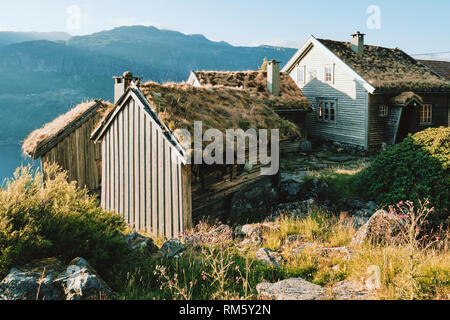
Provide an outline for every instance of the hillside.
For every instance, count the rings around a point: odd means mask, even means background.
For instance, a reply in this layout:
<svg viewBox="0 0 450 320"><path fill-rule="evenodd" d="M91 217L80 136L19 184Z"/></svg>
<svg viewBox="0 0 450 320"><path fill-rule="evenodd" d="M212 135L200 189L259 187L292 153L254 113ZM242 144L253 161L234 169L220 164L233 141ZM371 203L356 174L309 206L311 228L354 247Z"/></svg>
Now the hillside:
<svg viewBox="0 0 450 320"><path fill-rule="evenodd" d="M122 27L85 36L72 37L65 42L65 33L20 33L0 32L0 74L7 75L0 87L0 144L11 143L18 143L32 130L42 125L81 101L90 98L112 99L112 76L120 74L126 70L132 70L144 79L161 82L186 80L190 71L194 69L235 70L257 69L264 57L285 62L294 54L295 49L280 48L267 46L253 47L236 47L224 42L213 42L201 35L187 35L174 31L160 30L154 27L133 26L135 27ZM54 42L49 40L62 40Z"/></svg>

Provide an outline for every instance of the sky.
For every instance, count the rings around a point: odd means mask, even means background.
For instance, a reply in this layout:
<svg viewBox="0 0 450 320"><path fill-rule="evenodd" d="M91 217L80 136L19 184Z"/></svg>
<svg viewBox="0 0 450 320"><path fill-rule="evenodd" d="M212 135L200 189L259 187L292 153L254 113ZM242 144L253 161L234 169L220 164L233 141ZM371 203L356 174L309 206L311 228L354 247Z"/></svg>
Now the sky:
<svg viewBox="0 0 450 320"><path fill-rule="evenodd" d="M366 43L390 47L398 47L411 54L442 52L450 52L450 0L389 0L349 0L341 1L319 0L281 0L277 1L259 0L133 0L124 1L110 0L0 0L0 31L64 31L74 35L82 35L110 29L123 25L151 25L161 28L175 30L188 34L202 34L211 40L228 42L234 45L245 45L254 46L264 44L298 47L312 34L317 37L339 40L350 40L350 34L358 30L367 34Z"/></svg>

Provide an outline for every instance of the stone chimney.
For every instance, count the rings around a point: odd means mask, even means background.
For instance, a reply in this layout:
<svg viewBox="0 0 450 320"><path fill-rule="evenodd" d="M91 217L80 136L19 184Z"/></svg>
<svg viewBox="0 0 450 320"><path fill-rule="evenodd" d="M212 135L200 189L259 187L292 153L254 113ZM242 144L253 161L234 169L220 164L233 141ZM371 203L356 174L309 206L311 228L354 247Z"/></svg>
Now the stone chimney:
<svg viewBox="0 0 450 320"><path fill-rule="evenodd" d="M351 48L359 57L363 56L364 52L364 38L365 34L363 34L358 31L354 34L352 34Z"/></svg>
<svg viewBox="0 0 450 320"><path fill-rule="evenodd" d="M125 71L127 72L124 72L122 77L112 77L115 81L114 90L114 103L118 103L117 102L122 96L131 84L132 80L134 79L132 73L129 71Z"/></svg>
<svg viewBox="0 0 450 320"><path fill-rule="evenodd" d="M275 96L279 96L280 94L280 62L274 61L276 60L272 60L268 62L267 69L267 86L269 90L270 93Z"/></svg>

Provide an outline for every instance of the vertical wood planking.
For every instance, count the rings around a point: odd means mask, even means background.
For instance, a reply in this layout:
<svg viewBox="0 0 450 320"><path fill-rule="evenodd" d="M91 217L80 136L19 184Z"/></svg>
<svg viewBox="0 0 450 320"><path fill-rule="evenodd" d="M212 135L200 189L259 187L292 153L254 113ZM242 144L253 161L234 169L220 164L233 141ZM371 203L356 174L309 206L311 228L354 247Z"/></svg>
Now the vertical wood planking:
<svg viewBox="0 0 450 320"><path fill-rule="evenodd" d="M124 176L125 178L124 169L124 145L123 122L123 110L119 112L118 119L118 136L119 144L118 148L119 158L119 168L120 180L119 185L120 203L120 207L119 205L118 211L121 215L121 216L125 218L124 213L125 215L125 211L124 209L125 205L124 186Z"/></svg>
<svg viewBox="0 0 450 320"><path fill-rule="evenodd" d="M110 209L110 174L109 170L110 164L110 154L109 135L109 131L105 134L104 141L106 152L106 157L104 162L105 168L105 210L109 211Z"/></svg>
<svg viewBox="0 0 450 320"><path fill-rule="evenodd" d="M129 224L134 228L135 222L134 214L135 210L134 200L135 198L134 178L135 176L134 167L134 114L135 116L134 109L134 101L131 101L129 105L129 140L129 164L130 168L129 173L129 201L130 205L129 210L130 220Z"/></svg>
<svg viewBox="0 0 450 320"><path fill-rule="evenodd" d="M134 159L134 175L133 179L134 183L134 213L135 221L134 225L136 230L140 230L141 226L140 213L140 175L139 156L140 150L139 146L140 138L139 134L140 134L139 128L140 124L139 118L140 116L140 108L133 101L134 117L134 153L133 151Z"/></svg>
<svg viewBox="0 0 450 320"><path fill-rule="evenodd" d="M115 122L113 122L110 129L109 134L110 156L109 154L110 164L110 210L114 211L115 197L115 176L114 172L115 166L115 161L114 138L115 126Z"/></svg>
<svg viewBox="0 0 450 320"><path fill-rule="evenodd" d="M179 232L182 236L184 231L183 220L184 211L183 204L182 183L182 165L180 160L178 158L177 168L178 196L179 207L178 214L178 220Z"/></svg>
<svg viewBox="0 0 450 320"><path fill-rule="evenodd" d="M129 167L129 127L129 106L128 104L124 106L123 113L124 121L123 125L124 145L123 149L124 151L124 205L124 219L129 225L130 221L130 213L129 209L130 205L129 194L129 172L130 174Z"/></svg>
<svg viewBox="0 0 450 320"><path fill-rule="evenodd" d="M152 165L151 142L151 122L149 117L147 113L143 113L145 114L145 121L146 133L145 137L146 151L145 159L146 165L146 192L145 196L146 200L146 206L145 210L146 218L146 224L147 222L146 230L148 234L151 234L153 225L152 216L152 202L151 204L152 194L151 182L152 176Z"/></svg>
<svg viewBox="0 0 450 320"><path fill-rule="evenodd" d="M122 196L119 191L119 186L121 182L120 180L119 161L119 132L118 128L119 124L116 117L116 120L114 126L114 132L113 130L114 137L113 142L114 140L114 156L113 154L115 164L114 165L114 187L115 191L114 204L115 210L116 212L120 212L120 197Z"/></svg>
<svg viewBox="0 0 450 320"><path fill-rule="evenodd" d="M154 235L158 235L158 195L157 191L158 183L158 163L157 134L156 125L153 123L151 123L151 152L152 156L150 160L152 164L151 185L151 196L152 198L151 203L152 225L152 231Z"/></svg>
<svg viewBox="0 0 450 320"><path fill-rule="evenodd" d="M105 162L106 156L106 146L105 139L103 139L101 144L102 150L102 158L104 162L102 164L102 176L101 195L101 203L103 208L106 208L106 187L107 189L106 180L106 160Z"/></svg>
<svg viewBox="0 0 450 320"><path fill-rule="evenodd" d="M164 141L164 181L164 192L165 198L164 196L165 208L165 235L172 235L172 220L171 222L172 214L171 191L171 154L169 144L165 138Z"/></svg>
<svg viewBox="0 0 450 320"><path fill-rule="evenodd" d="M139 157L140 177L139 182L140 180L140 230L146 230L146 218L145 214L146 210L146 173L147 171L145 158L146 156L146 132L145 119L145 115L141 108L139 107L140 118L139 116L140 122L139 129L140 133L139 146L140 144L139 151Z"/></svg>
<svg viewBox="0 0 450 320"><path fill-rule="evenodd" d="M165 209L164 194L164 156L163 141L162 134L159 127L157 132L158 138L158 186L157 190L158 198L158 235L164 235L164 226L165 220L164 213Z"/></svg>
<svg viewBox="0 0 450 320"><path fill-rule="evenodd" d="M178 160L176 156L172 151L171 154L171 183L172 211L172 224L173 228L172 229L173 235L174 237L178 237L179 233L179 226L178 221L179 217L178 200L178 177L177 166Z"/></svg>

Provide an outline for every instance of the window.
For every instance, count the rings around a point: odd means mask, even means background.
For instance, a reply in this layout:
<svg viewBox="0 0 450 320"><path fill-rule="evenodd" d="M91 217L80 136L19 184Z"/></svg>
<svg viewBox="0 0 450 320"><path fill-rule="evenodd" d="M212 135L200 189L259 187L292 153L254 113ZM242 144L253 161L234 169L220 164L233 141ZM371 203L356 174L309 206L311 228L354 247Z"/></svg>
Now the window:
<svg viewBox="0 0 450 320"><path fill-rule="evenodd" d="M421 106L420 113L420 123L423 124L431 124L432 122L432 105L430 104L424 104Z"/></svg>
<svg viewBox="0 0 450 320"><path fill-rule="evenodd" d="M379 108L379 117L387 117L388 115L388 106L386 105L380 105Z"/></svg>
<svg viewBox="0 0 450 320"><path fill-rule="evenodd" d="M336 122L336 100L331 100L319 99L318 102L318 117L319 121L326 122Z"/></svg>
<svg viewBox="0 0 450 320"><path fill-rule="evenodd" d="M297 82L300 83L305 83L306 67L307 66L299 66L297 69Z"/></svg>
<svg viewBox="0 0 450 320"><path fill-rule="evenodd" d="M325 83L326 82L334 82L334 65L325 65L324 76Z"/></svg>

